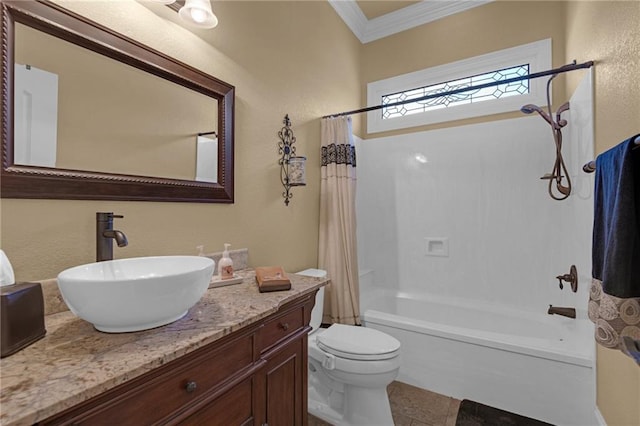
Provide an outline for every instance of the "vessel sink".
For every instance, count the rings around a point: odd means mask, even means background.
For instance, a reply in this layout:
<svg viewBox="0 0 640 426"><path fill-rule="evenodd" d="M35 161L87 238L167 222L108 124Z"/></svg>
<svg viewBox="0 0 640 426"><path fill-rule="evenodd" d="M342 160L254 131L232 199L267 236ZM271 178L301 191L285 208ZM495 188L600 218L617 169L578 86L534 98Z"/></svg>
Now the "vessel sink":
<svg viewBox="0 0 640 426"><path fill-rule="evenodd" d="M59 288L63 298L73 314L93 324L97 330L110 333L132 332L154 328L174 322L184 316L191 307L197 303L206 291L213 275L214 261L210 258L198 256L159 256L123 259L99 262L73 267L63 271L57 277Z"/></svg>

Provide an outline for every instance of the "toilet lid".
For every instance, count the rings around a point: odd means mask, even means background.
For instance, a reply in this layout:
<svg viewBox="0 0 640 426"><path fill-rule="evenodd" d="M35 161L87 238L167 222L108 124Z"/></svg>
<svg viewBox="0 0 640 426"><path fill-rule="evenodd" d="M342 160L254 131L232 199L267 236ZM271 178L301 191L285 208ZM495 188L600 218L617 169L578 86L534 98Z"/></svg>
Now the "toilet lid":
<svg viewBox="0 0 640 426"><path fill-rule="evenodd" d="M393 358L398 354L400 347L400 342L393 337L377 330L369 328L339 324L334 324L317 337L317 344L322 350L342 358L357 360L381 360Z"/></svg>

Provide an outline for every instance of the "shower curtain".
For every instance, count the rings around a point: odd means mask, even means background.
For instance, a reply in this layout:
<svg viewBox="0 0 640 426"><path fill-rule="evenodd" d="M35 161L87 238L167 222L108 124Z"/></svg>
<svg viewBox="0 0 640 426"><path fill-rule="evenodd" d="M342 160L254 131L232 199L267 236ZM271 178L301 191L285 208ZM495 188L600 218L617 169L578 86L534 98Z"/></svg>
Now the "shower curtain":
<svg viewBox="0 0 640 426"><path fill-rule="evenodd" d="M331 282L325 289L325 298L323 322L327 323L360 324L358 267L357 258L355 195L356 185L356 162L351 121L351 117L322 118L321 127L321 151L322 164L321 171L319 253L318 266L327 271Z"/></svg>

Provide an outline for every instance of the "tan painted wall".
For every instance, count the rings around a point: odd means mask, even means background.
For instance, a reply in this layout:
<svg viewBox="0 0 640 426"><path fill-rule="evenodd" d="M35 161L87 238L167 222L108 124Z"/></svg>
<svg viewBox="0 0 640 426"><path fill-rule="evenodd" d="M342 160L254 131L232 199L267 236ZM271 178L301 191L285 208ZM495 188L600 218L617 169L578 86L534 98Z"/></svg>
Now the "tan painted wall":
<svg viewBox="0 0 640 426"><path fill-rule="evenodd" d="M595 60L595 153L601 153L625 139L640 132L640 34L640 2L634 1L597 2L582 1L567 3L566 46L567 60ZM640 368L629 358L619 352L598 346L597 351L597 406L609 426L640 426ZM578 76L571 75L567 87L569 94L578 83Z"/></svg>
<svg viewBox="0 0 640 426"><path fill-rule="evenodd" d="M95 260L95 211L113 211L125 215L115 225L129 237L129 247L115 249L116 258L150 255L175 254L196 254L196 245L205 244L206 251L220 251L226 241L236 248L249 247L252 266L278 264L292 271L317 265L319 198L319 176L320 116L358 106L360 99L359 43L327 2L214 2L220 25L213 30L188 30L179 23L176 13L162 5L129 0L116 2L75 2L63 3L69 8L139 41L232 84L236 87L235 205L211 204L1 199L1 245L14 265L18 281L55 277L63 268ZM298 154L308 156L307 187L293 189L294 197L288 208L284 205L277 161L277 135L286 112L290 115L297 140Z"/></svg>

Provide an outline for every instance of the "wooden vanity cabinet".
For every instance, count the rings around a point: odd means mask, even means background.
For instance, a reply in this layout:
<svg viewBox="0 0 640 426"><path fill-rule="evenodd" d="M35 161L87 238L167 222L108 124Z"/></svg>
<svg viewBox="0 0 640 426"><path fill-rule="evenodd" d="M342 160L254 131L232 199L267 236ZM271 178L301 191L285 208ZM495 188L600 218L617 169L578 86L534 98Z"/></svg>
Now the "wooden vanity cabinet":
<svg viewBox="0 0 640 426"><path fill-rule="evenodd" d="M39 423L39 425L215 425L298 426L307 424L307 334L310 330L309 321L315 298L315 291L287 303L274 314L151 371Z"/></svg>
<svg viewBox="0 0 640 426"><path fill-rule="evenodd" d="M302 425L307 423L307 336L311 310L297 309L290 309L268 320L258 333L258 342L261 352L260 357L266 361L263 371L259 376L258 388L264 396L265 402L260 406L266 410L259 415L266 425ZM305 330L302 336L299 336L299 330Z"/></svg>

